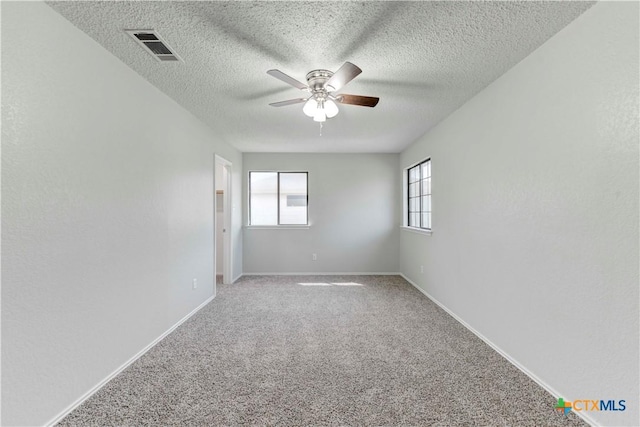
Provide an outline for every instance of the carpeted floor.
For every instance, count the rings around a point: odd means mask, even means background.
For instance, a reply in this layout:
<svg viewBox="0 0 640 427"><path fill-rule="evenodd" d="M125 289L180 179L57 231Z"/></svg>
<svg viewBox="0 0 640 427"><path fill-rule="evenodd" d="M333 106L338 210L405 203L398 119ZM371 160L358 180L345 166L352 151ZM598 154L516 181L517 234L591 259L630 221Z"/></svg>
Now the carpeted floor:
<svg viewBox="0 0 640 427"><path fill-rule="evenodd" d="M290 426L352 425L527 426L586 425L572 413L566 416L554 409L555 399L401 278L396 276L248 276L231 285L218 285L218 295L213 301L109 383L61 422L61 426L107 425L130 426L148 425L161 426L271 425Z"/></svg>

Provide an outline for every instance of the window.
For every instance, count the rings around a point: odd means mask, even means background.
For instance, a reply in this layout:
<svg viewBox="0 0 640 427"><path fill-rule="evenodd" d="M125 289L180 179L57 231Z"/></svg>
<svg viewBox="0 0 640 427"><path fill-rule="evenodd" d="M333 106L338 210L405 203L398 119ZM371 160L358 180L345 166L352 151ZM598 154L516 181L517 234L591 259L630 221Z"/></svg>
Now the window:
<svg viewBox="0 0 640 427"><path fill-rule="evenodd" d="M308 203L308 172L258 172L250 171L249 176L249 225L308 225L307 207Z"/></svg>
<svg viewBox="0 0 640 427"><path fill-rule="evenodd" d="M416 165L407 169L407 226L410 227L431 230L431 160L427 159Z"/></svg>
<svg viewBox="0 0 640 427"><path fill-rule="evenodd" d="M298 206L306 206L307 201L307 197L306 194L304 195L287 195L287 207Z"/></svg>

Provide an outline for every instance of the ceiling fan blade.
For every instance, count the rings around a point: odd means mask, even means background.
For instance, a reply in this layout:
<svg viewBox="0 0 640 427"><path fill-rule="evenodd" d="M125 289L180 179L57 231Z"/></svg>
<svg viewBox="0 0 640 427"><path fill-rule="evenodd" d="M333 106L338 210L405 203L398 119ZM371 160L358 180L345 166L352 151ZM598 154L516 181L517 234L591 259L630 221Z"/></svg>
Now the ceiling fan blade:
<svg viewBox="0 0 640 427"><path fill-rule="evenodd" d="M329 91L338 91L363 71L360 68L353 64L349 62L345 62L332 76L325 84L325 88Z"/></svg>
<svg viewBox="0 0 640 427"><path fill-rule="evenodd" d="M379 103L379 98L377 97L362 96L358 95L341 94L336 97L336 100L340 103L345 104L363 106L370 107L374 107Z"/></svg>
<svg viewBox="0 0 640 427"><path fill-rule="evenodd" d="M294 99L283 101L268 104L271 106L278 107L290 105L295 104L303 103L307 101L308 100L304 98L300 98L298 99Z"/></svg>
<svg viewBox="0 0 640 427"><path fill-rule="evenodd" d="M295 79L276 69L272 69L267 71L267 75L268 74L286 83L299 89L303 90L307 89L307 85L306 85L299 81Z"/></svg>

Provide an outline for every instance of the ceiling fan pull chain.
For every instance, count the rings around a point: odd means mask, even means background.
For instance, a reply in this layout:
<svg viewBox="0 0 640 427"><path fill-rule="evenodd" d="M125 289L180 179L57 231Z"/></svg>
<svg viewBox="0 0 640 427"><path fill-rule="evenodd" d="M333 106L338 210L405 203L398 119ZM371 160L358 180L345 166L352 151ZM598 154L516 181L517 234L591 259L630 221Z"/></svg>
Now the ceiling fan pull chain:
<svg viewBox="0 0 640 427"><path fill-rule="evenodd" d="M322 136L322 132L323 124L324 123L320 122L320 131L319 136Z"/></svg>

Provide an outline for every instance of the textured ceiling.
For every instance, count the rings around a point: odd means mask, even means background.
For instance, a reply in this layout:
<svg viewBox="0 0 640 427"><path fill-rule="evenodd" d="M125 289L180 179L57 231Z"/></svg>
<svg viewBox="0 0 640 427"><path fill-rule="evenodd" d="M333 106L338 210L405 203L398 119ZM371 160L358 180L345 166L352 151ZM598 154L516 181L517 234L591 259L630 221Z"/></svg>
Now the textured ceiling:
<svg viewBox="0 0 640 427"><path fill-rule="evenodd" d="M206 123L227 142L242 151L263 152L399 152L522 59L591 6L593 2L466 2L271 2L224 2L73 1L47 3L150 82ZM364 72L343 89L342 93L376 96L382 98L375 109L341 104L338 116L325 122L321 137L319 125L303 114L301 104L275 108L268 103L302 97L306 94L266 74L267 70L275 68L303 82L308 71L319 68L336 71L346 60L358 65ZM185 63L159 63L124 33L123 29L155 29L183 59Z"/></svg>

